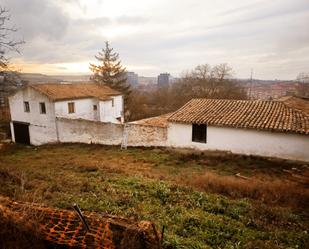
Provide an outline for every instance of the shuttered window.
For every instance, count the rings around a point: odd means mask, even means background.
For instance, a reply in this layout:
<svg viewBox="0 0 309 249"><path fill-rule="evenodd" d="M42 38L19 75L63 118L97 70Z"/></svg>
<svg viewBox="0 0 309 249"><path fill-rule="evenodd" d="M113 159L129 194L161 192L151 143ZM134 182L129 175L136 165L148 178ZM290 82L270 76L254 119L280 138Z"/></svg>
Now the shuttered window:
<svg viewBox="0 0 309 249"><path fill-rule="evenodd" d="M192 140L193 142L206 143L207 141L207 125L203 124L192 124Z"/></svg>
<svg viewBox="0 0 309 249"><path fill-rule="evenodd" d="M68 105L68 113L75 113L75 103L73 102L69 102Z"/></svg>

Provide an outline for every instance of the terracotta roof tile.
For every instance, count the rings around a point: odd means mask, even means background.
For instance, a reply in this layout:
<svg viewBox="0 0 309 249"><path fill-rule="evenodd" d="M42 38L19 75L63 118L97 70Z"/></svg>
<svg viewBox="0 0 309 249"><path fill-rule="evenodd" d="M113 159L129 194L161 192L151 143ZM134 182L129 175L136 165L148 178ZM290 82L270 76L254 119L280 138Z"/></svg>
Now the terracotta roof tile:
<svg viewBox="0 0 309 249"><path fill-rule="evenodd" d="M63 100L68 99L91 98L97 98L101 100L106 100L110 99L110 96L121 95L121 93L110 88L110 87L93 83L74 83L70 84L39 84L31 85L29 86L46 95L51 99L55 101Z"/></svg>
<svg viewBox="0 0 309 249"><path fill-rule="evenodd" d="M172 114L167 120L171 122L194 123L202 123L217 126L226 126L240 128L247 128L285 132L292 132L296 133L309 134L309 117L306 113L299 109L295 109L281 101L242 100L203 99L193 99L181 108ZM308 100L306 105L309 105Z"/></svg>
<svg viewBox="0 0 309 249"><path fill-rule="evenodd" d="M168 118L171 114L172 113L168 113L159 116L143 119L131 122L130 123L134 124L145 125L152 126L163 127L167 127L168 123Z"/></svg>
<svg viewBox="0 0 309 249"><path fill-rule="evenodd" d="M292 108L300 110L308 115L309 115L309 99L307 98L300 98L292 96L287 96L279 99L279 101L281 101L286 105Z"/></svg>

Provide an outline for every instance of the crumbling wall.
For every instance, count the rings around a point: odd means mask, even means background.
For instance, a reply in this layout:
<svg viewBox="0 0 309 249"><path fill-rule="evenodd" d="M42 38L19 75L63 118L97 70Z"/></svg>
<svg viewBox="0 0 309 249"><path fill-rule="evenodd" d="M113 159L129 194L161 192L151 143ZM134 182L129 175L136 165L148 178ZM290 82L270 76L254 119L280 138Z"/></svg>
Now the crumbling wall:
<svg viewBox="0 0 309 249"><path fill-rule="evenodd" d="M131 124L126 124L126 128L128 132L128 146L143 146L147 147L154 146L166 146L167 138L167 128L163 127L147 125L136 124L130 123Z"/></svg>
<svg viewBox="0 0 309 249"><path fill-rule="evenodd" d="M57 134L59 142L82 143L92 143L110 145L120 145L122 140L123 134L123 124L105 123L102 122L79 119L57 118Z"/></svg>

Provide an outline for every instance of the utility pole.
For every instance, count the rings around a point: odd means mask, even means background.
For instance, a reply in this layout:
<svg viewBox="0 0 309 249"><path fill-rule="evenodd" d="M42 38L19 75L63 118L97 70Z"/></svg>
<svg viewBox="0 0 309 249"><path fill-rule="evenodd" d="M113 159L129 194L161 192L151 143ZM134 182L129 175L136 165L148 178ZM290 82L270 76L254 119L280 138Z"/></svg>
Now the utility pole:
<svg viewBox="0 0 309 249"><path fill-rule="evenodd" d="M250 83L249 94L249 99L252 99L252 92L253 78L253 69L251 69Z"/></svg>

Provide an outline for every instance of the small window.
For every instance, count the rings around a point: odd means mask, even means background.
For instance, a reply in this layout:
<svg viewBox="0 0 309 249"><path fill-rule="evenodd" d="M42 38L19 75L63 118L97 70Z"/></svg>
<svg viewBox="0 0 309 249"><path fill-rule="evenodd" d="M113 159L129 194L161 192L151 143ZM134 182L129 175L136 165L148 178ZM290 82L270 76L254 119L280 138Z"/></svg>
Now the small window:
<svg viewBox="0 0 309 249"><path fill-rule="evenodd" d="M206 143L207 141L207 126L204 124L192 124L192 140L193 142Z"/></svg>
<svg viewBox="0 0 309 249"><path fill-rule="evenodd" d="M26 112L30 112L30 106L28 101L25 101L24 104L24 111Z"/></svg>
<svg viewBox="0 0 309 249"><path fill-rule="evenodd" d="M93 110L96 111L97 109L97 105L93 105Z"/></svg>
<svg viewBox="0 0 309 249"><path fill-rule="evenodd" d="M75 113L75 107L74 102L69 102L68 105L68 113Z"/></svg>
<svg viewBox="0 0 309 249"><path fill-rule="evenodd" d="M112 107L114 107L114 99L112 99Z"/></svg>
<svg viewBox="0 0 309 249"><path fill-rule="evenodd" d="M40 113L42 114L46 114L46 107L44 102L40 102L39 105L40 109Z"/></svg>

